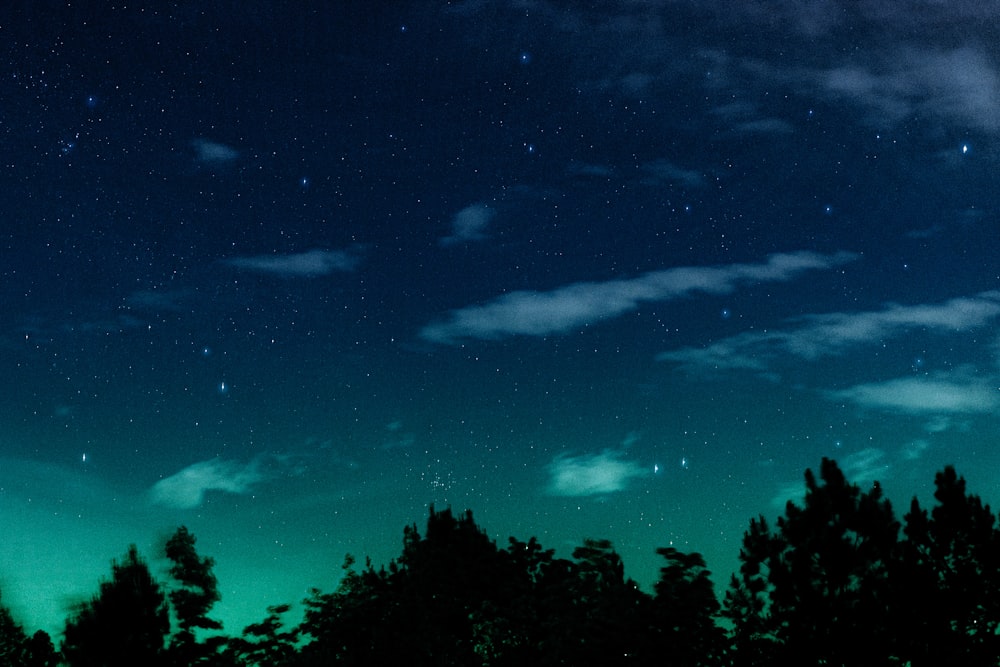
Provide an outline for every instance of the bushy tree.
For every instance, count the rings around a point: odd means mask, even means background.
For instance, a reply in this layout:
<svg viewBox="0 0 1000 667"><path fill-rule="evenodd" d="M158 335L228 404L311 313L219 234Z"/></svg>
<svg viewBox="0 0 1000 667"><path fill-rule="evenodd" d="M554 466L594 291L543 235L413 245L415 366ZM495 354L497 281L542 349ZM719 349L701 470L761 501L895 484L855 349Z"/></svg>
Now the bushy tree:
<svg viewBox="0 0 1000 667"><path fill-rule="evenodd" d="M546 664L641 664L649 651L647 644L648 596L640 591L637 584L624 576L624 563L608 539L586 539L572 553L573 562L567 567L551 570L540 584L544 595L544 612L547 619L543 654Z"/></svg>
<svg viewBox="0 0 1000 667"><path fill-rule="evenodd" d="M312 639L303 651L304 663L310 665L337 664L348 665L365 664L366 657L377 651L403 650L392 638L389 623L396 605L392 598L387 572L383 569L376 571L369 560L360 572L354 569L355 558L349 554L345 557L340 583L332 593L323 593L316 588L304 602L306 609L299 631Z"/></svg>
<svg viewBox="0 0 1000 667"><path fill-rule="evenodd" d="M673 548L661 548L656 551L667 561L660 571L660 577L654 587L655 596L652 602L652 631L657 652L671 657L671 664L680 667L706 667L724 664L726 659L725 634L716 621L720 606L704 558L698 553L685 553Z"/></svg>
<svg viewBox="0 0 1000 667"><path fill-rule="evenodd" d="M17 663L23 667L56 667L59 663L59 657L54 648L51 638L45 631L37 630L27 641L25 647L25 653L21 662Z"/></svg>
<svg viewBox="0 0 1000 667"><path fill-rule="evenodd" d="M164 644L170 627L167 603L158 583L153 578L146 563L140 556L135 545L131 545L122 562L112 561L112 579L100 583L99 592L88 602L81 604L66 624L62 649L65 660L73 667L105 667L111 665L141 665L151 667L167 664Z"/></svg>
<svg viewBox="0 0 1000 667"><path fill-rule="evenodd" d="M720 664L706 645L722 638L711 619L718 607L701 557L668 549L661 552L668 559L655 600L624 575L624 563L609 541L588 539L572 553L572 560L555 558L552 550L543 550L534 537L525 543L511 537L508 548L501 551L476 525L469 511L456 518L449 510L437 512L432 508L424 537L412 526L405 528L403 554L386 568L375 569L370 562L357 571L353 558L346 558L342 580L333 594L314 593L307 601L302 633L312 640L301 650L304 664L370 665L375 664L444 665L496 667L590 664L613 665L710 665Z"/></svg>
<svg viewBox="0 0 1000 667"><path fill-rule="evenodd" d="M448 509L437 513L432 506L424 538L413 525L405 529L402 555L385 569L375 570L369 561L360 573L353 570L353 558L345 562L344 575L337 590L327 595L316 592L306 603L306 616L301 629L315 640L303 652L314 664L336 659L341 664L394 664L404 660L411 665L474 665L473 627L478 609L487 601L505 606L508 562L475 523L470 511L457 518Z"/></svg>

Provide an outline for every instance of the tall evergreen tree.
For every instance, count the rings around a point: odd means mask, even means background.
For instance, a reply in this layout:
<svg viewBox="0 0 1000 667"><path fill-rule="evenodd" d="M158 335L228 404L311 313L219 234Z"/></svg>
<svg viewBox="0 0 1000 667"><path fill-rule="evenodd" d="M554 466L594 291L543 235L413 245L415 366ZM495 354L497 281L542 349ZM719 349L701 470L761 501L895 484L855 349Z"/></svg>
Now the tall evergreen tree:
<svg viewBox="0 0 1000 667"><path fill-rule="evenodd" d="M768 662L746 662L742 664L770 664L775 656L781 664L818 665L886 666L901 663L893 638L895 625L891 607L890 569L898 556L899 525L877 482L863 493L857 485L848 483L835 461L823 458L819 482L811 471L806 472L806 494L804 507L788 502L784 516L778 519L776 533L770 533L762 521L752 525L743 542L741 575L727 599L727 614L734 624L734 641L759 653L741 658L755 657Z"/></svg>
<svg viewBox="0 0 1000 667"><path fill-rule="evenodd" d="M166 664L164 646L170 623L167 604L159 585L152 576L146 563L140 556L134 544L130 546L122 562L112 561L112 579L100 584L99 593L88 602L81 605L66 624L62 649L65 660L73 667L145 666L154 667Z"/></svg>
<svg viewBox="0 0 1000 667"><path fill-rule="evenodd" d="M973 667L997 664L1000 651L1000 536L992 510L977 496L967 494L965 480L957 475L953 467L948 466L935 477L937 504L929 515L914 498L905 520L906 543L897 593L900 603L900 613L910 631L900 636L913 666L959 664Z"/></svg>
<svg viewBox="0 0 1000 667"><path fill-rule="evenodd" d="M754 667L777 664L775 656L779 643L770 614L769 581L767 564L781 548L771 531L765 518L761 516L751 520L749 529L744 535L742 547L739 554L740 564L739 574L732 575L722 614L731 621L731 654L734 667Z"/></svg>
<svg viewBox="0 0 1000 667"><path fill-rule="evenodd" d="M171 640L170 649L172 659L179 664L192 665L208 661L217 651L222 642L219 638L199 643L195 630L220 630L223 624L207 617L210 609L221 597L218 591L217 579L213 572L214 562L212 558L199 556L195 547L196 537L184 526L180 526L165 545L166 556L172 563L169 573L176 585L169 591L168 595L178 622L179 630Z"/></svg>

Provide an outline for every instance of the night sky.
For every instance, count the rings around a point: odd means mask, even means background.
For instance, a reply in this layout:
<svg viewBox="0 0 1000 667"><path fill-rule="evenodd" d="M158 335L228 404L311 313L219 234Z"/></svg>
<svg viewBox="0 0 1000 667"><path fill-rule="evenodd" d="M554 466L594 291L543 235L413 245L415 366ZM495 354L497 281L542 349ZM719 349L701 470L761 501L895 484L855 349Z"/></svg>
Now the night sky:
<svg viewBox="0 0 1000 667"><path fill-rule="evenodd" d="M162 542L182 523L197 536L199 552L214 557L223 599L215 611L230 634L266 615L266 605L301 601L312 587L333 590L346 552L383 564L400 552L404 525L423 525L430 506L468 509L497 543L534 536L564 557L586 537L610 538L646 591L658 575L657 546L702 552L723 590L751 516L775 516L804 490L802 473L828 455L859 485L880 480L901 515L915 493L929 505L934 473L951 462L987 502L1000 503L1000 269L998 231L1000 199L1000 10L980 0L700 1L204 1L113 3L23 0L0 9L0 374L0 592L25 627L59 633L70 606L96 592L98 581L133 541L162 576Z"/></svg>

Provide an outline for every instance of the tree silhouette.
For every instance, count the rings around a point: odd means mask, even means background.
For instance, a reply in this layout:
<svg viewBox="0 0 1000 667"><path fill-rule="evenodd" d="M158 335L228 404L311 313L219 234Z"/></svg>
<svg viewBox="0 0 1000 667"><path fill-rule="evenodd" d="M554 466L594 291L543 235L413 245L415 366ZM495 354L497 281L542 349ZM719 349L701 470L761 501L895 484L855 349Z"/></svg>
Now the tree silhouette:
<svg viewBox="0 0 1000 667"><path fill-rule="evenodd" d="M195 633L196 629L209 630L220 630L223 624L206 616L211 608L221 597L218 591L217 579L213 572L214 560L209 557L200 557L195 549L196 539L185 526L180 526L165 545L165 554L172 563L169 573L176 585L168 594L180 629L172 638L170 644L171 660L177 664L192 665L208 662L224 641L219 637L198 643Z"/></svg>
<svg viewBox="0 0 1000 667"><path fill-rule="evenodd" d="M59 664L59 659L49 635L45 631L37 630L27 641L25 645L25 654L19 664L23 667L54 667Z"/></svg>
<svg viewBox="0 0 1000 667"><path fill-rule="evenodd" d="M835 462L824 458L820 470L821 485L810 470L806 472L806 496L803 508L788 502L784 517L778 518L776 534L769 531L763 520L752 523L741 549L741 571L727 598L727 615L734 624L734 643L740 665L770 664L775 658L782 664L811 665L899 665L898 648L893 644L894 624L891 609L890 569L898 556L899 525L877 482L866 493L847 481Z"/></svg>
<svg viewBox="0 0 1000 667"><path fill-rule="evenodd" d="M666 660L681 667L721 665L724 636L712 619L719 608L701 555L660 549L668 564L662 569L656 599L641 591L635 582L625 577L623 561L608 540L588 539L572 553L572 560L555 558L552 550L544 550L534 537L525 543L510 537L508 548L501 551L475 523L470 511L456 517L448 510L437 512L432 507L424 537L412 525L405 528L402 554L385 568L375 569L370 562L357 571L353 557L346 558L340 583L332 594L315 591L306 602L306 614L300 630L310 641L301 651L302 665L361 665L384 664L479 666L487 667L569 665L662 665Z"/></svg>
<svg viewBox="0 0 1000 667"><path fill-rule="evenodd" d="M17 666L21 665L24 658L25 649L28 638L21 625L15 621L10 611L7 607L0 605L0 667Z"/></svg>
<svg viewBox="0 0 1000 667"><path fill-rule="evenodd" d="M660 569L660 577L654 587L655 597L652 604L653 628L658 653L671 655L671 664L680 667L705 667L724 664L725 658L725 634L715 621L720 608L703 556L697 553L686 554L674 548L659 548L656 552L665 558L668 563Z"/></svg>
<svg viewBox="0 0 1000 667"><path fill-rule="evenodd" d="M587 539L565 560L532 539L524 543L512 537L502 550L476 525L471 512L430 511L423 536L414 524L404 528L401 556L380 569L346 556L340 581L333 593L314 592L305 602L305 618L297 628L285 630L282 619L289 605L269 606L265 620L246 627L240 638L212 637L199 644L196 632L222 627L207 615L219 597L212 559L197 555L194 536L182 526L165 545L175 585L165 597L133 544L121 562L112 561L112 578L67 621L63 650L66 665L211 665L218 667L305 667L312 665L393 665L459 667L546 667L558 665L674 665L678 667L754 667L768 665L877 667L997 666L1000 647L1000 533L995 515L949 466L936 475L935 507L927 511L914 499L901 527L877 482L863 488L849 482L834 461L823 458L818 475L806 470L804 502L789 502L773 525L762 516L752 520L742 542L739 572L732 577L721 613L730 623L728 635L716 624L721 610L703 557L669 547L656 550L665 560L651 596L625 576L624 563L609 540ZM0 605L0 665L55 665L56 656L45 632L29 637ZM179 628L167 649L169 596Z"/></svg>
<svg viewBox="0 0 1000 667"><path fill-rule="evenodd" d="M914 498L906 518L905 533L908 539L901 565L903 572L899 579L900 613L913 631L904 636L907 654L914 666L947 664L980 665L996 665L1000 649L998 630L1000 626L1000 534L997 530L995 517L978 496L967 494L965 481L949 465L935 477L937 504L929 515Z"/></svg>
<svg viewBox="0 0 1000 667"><path fill-rule="evenodd" d="M393 640L389 625L396 604L385 569L376 571L369 560L361 572L354 570L355 559L348 553L342 567L343 575L335 591L326 595L316 588L304 602L306 608L299 632L313 639L303 650L303 663L309 665L365 665L369 655L398 649L402 657L403 649Z"/></svg>
<svg viewBox="0 0 1000 667"><path fill-rule="evenodd" d="M355 572L351 557L345 562L344 575L336 592L326 595L315 592L307 602L302 631L315 639L303 653L314 665L335 659L340 664L392 664L404 660L411 665L458 665L477 664L473 627L481 620L484 603L506 608L509 597L509 561L478 527L469 511L456 518L449 509L437 512L432 506L424 538L413 525L405 529L402 555L385 569L375 570L369 561L361 572Z"/></svg>
<svg viewBox="0 0 1000 667"><path fill-rule="evenodd" d="M776 557L781 548L771 532L765 517L761 516L750 521L750 526L743 539L743 546L739 555L741 563L739 573L732 575L729 588L725 595L723 616L729 619L732 625L731 636L731 653L735 667L752 667L777 664L778 639L769 614L769 585L767 563Z"/></svg>
<svg viewBox="0 0 1000 667"><path fill-rule="evenodd" d="M637 584L624 576L624 564L609 540L587 539L571 553L574 560L570 568L554 569L542 584L546 594L546 651L544 656L548 664L641 664L648 651L645 631L648 596L640 591Z"/></svg>
<svg viewBox="0 0 1000 667"><path fill-rule="evenodd" d="M8 608L0 604L0 667L49 667L57 664L57 657L50 638L48 634L40 630L30 637L25 632L22 626L16 622Z"/></svg>
<svg viewBox="0 0 1000 667"><path fill-rule="evenodd" d="M283 667L296 664L297 655L296 646L298 635L296 630L284 631L281 616L289 611L291 605L283 604L268 607L268 615L264 621L247 626L243 632L243 636L230 639L227 648L227 653L231 656L233 664L249 667Z"/></svg>
<svg viewBox="0 0 1000 667"><path fill-rule="evenodd" d="M81 605L66 624L62 652L68 664L74 666L113 666L141 665L153 667L166 664L164 646L169 629L168 608L163 594L134 545L130 546L122 562L112 561L112 579L100 584L99 593L88 602Z"/></svg>

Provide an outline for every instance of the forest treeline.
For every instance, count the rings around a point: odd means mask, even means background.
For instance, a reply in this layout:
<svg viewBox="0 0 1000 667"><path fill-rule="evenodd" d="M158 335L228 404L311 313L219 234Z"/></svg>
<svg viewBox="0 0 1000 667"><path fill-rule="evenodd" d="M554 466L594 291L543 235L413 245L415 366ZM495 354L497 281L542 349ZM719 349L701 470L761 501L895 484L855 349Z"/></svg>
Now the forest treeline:
<svg viewBox="0 0 1000 667"><path fill-rule="evenodd" d="M171 563L168 580L158 583L133 545L92 597L69 614L58 651L44 631L29 636L5 608L0 607L0 665L143 666L175 665L248 666L378 665L436 666L669 665L680 667L805 666L974 666L1000 664L1000 534L994 514L949 466L936 475L935 506L928 511L914 499L900 523L877 482L863 489L847 480L834 460L823 459L818 476L808 470L803 504L789 503L773 525L762 516L751 520L739 554L741 565L719 601L702 556L665 547L656 551L664 560L651 594L624 576L623 562L608 540L586 540L565 560L531 538L526 543L513 538L502 549L476 525L471 512L431 511L422 535L414 524L404 529L402 554L382 568L346 557L339 585L332 593L315 590L306 600L303 621L291 628L282 620L290 605L270 606L264 619L235 636L225 635L210 610L220 598L211 558L198 555L195 537L183 526L166 542L165 554Z"/></svg>

